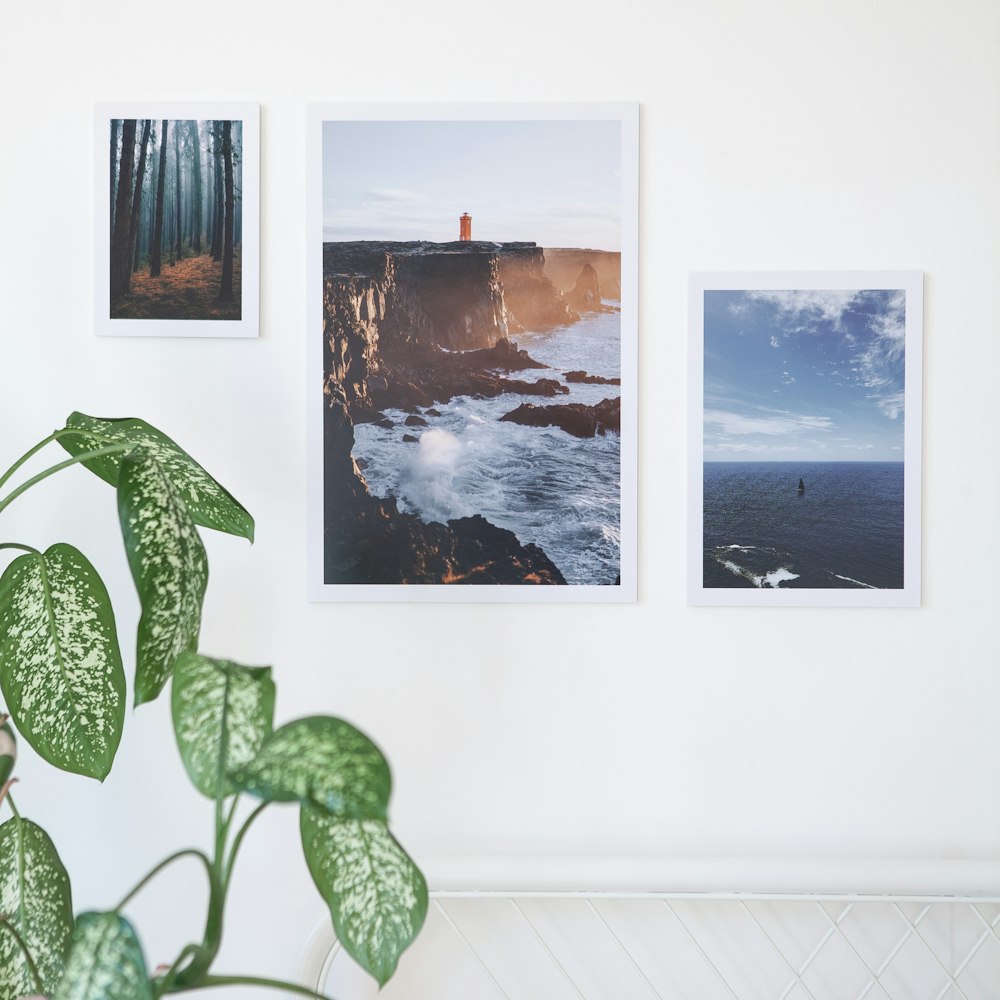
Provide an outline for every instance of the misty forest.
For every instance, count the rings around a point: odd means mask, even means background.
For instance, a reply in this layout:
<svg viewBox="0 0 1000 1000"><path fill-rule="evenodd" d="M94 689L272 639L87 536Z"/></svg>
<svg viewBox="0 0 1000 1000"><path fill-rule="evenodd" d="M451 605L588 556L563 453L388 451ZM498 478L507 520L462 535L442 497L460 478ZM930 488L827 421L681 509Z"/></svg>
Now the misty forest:
<svg viewBox="0 0 1000 1000"><path fill-rule="evenodd" d="M110 318L148 319L237 320L241 318L242 122L226 120L184 120L112 119L110 125Z"/></svg>

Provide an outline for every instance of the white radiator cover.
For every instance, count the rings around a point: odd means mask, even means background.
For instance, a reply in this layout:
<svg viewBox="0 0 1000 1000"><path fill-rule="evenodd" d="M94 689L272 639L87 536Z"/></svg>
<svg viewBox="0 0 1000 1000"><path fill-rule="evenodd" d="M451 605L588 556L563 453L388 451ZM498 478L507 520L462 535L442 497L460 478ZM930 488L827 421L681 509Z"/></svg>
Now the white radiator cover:
<svg viewBox="0 0 1000 1000"><path fill-rule="evenodd" d="M433 889L426 927L382 993L338 946L327 923L318 929L305 954L304 983L340 1000L631 1000L1000 1000L1000 865L983 862L800 861L600 859L576 860L451 859L424 864Z"/></svg>

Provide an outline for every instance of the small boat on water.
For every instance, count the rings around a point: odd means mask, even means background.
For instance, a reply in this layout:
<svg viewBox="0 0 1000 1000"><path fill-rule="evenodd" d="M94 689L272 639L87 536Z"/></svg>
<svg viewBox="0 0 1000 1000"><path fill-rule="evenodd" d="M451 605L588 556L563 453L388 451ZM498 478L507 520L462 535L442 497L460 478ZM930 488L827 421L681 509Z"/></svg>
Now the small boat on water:
<svg viewBox="0 0 1000 1000"><path fill-rule="evenodd" d="M797 488L797 493L802 494L805 492L804 480L801 477Z"/></svg>

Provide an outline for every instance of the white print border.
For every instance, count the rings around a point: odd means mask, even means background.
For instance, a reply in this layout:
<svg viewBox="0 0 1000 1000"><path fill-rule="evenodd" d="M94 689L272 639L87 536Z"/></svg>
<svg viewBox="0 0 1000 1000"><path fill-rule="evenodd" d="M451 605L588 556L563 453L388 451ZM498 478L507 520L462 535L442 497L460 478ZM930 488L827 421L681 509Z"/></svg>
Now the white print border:
<svg viewBox="0 0 1000 1000"><path fill-rule="evenodd" d="M523 603L629 603L637 600L637 452L638 310L639 106L635 103L384 103L312 104L307 106L307 190L306 194L307 276L307 406L308 410L307 595L310 601L376 602ZM322 197L323 123L331 121L521 121L618 120L621 125L622 184L621 239L621 365L621 555L619 584L548 586L520 585L374 584L328 584L324 582L323 551L323 413L320 387L323 369L322 265L323 229Z"/></svg>
<svg viewBox="0 0 1000 1000"><path fill-rule="evenodd" d="M94 109L94 331L97 336L229 338L256 338L259 332L260 188L260 109L258 104L245 102L131 102L99 102ZM127 319L110 317L110 240L108 220L110 216L109 167L108 146L110 121L135 118L179 120L239 120L243 126L241 316L240 320Z"/></svg>
<svg viewBox="0 0 1000 1000"><path fill-rule="evenodd" d="M688 603L694 605L739 606L919 607L921 598L922 336L923 328L923 273L916 271L828 271L820 272L704 272L691 274L689 284L688 541ZM903 290L905 294L904 457L904 583L900 589L740 588L707 588L703 586L704 300L706 291L879 290Z"/></svg>

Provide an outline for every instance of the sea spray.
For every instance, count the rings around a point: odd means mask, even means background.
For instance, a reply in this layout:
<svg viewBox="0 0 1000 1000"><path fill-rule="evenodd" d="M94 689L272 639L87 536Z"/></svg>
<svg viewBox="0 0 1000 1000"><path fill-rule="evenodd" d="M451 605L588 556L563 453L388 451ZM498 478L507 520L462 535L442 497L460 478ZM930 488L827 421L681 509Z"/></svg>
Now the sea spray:
<svg viewBox="0 0 1000 1000"><path fill-rule="evenodd" d="M462 396L435 406L441 417L425 416L431 426L420 434L418 443L402 442L404 411L385 411L394 426L390 429L370 423L357 425L354 455L366 459L365 477L374 495L395 495L400 509L418 514L425 520L445 521L478 513L497 525L513 530L521 542L540 545L572 584L613 584L620 570L620 438L615 434L580 440L555 427L535 428L500 421L500 417L524 402L540 403L538 397L506 394L488 400ZM578 323L543 333L520 334L518 344L552 369L530 374L558 379L564 371L581 370L610 378L620 376L620 316L611 314L590 314ZM619 386L574 384L557 401L592 404L620 394Z"/></svg>

